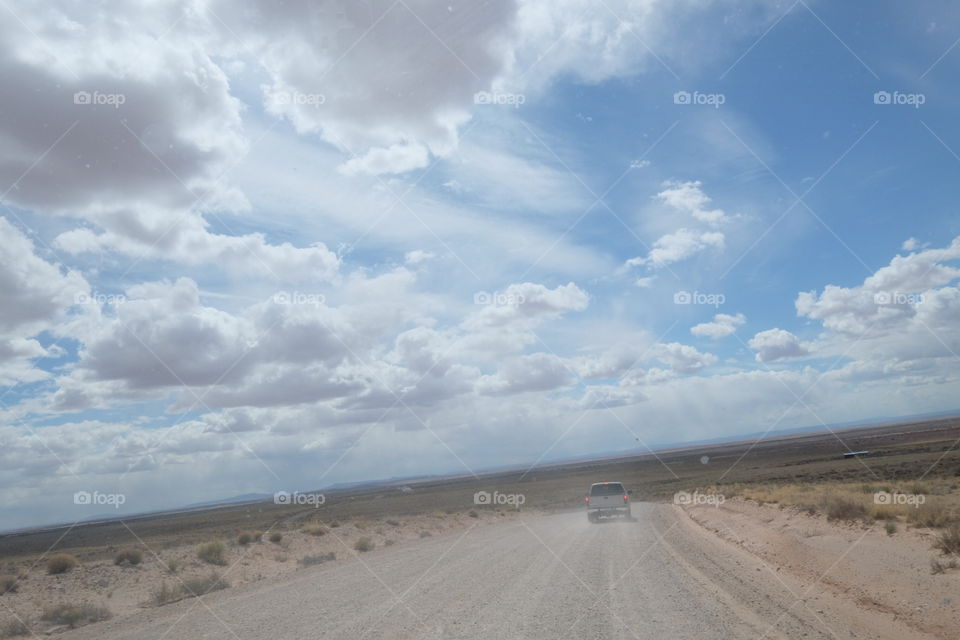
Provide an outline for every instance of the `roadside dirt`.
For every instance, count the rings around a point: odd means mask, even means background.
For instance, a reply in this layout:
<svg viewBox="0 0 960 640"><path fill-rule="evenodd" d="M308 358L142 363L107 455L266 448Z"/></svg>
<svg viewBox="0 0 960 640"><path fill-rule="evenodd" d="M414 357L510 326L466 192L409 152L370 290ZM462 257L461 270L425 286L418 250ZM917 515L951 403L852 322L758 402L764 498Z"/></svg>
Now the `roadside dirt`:
<svg viewBox="0 0 960 640"><path fill-rule="evenodd" d="M240 546L236 540L221 539L228 547L225 566L217 566L201 561L197 556L197 545L161 545L131 538L131 543L121 549L138 549L144 561L136 566L114 564L112 558L82 560L72 571L59 575L47 575L45 557L21 558L14 561L0 560L0 575L17 575L16 592L0 594L0 638L9 624L19 620L29 622L31 631L41 634L59 625L39 620L46 609L65 604L73 605L90 604L106 608L115 618L156 607L155 594L164 584L174 590L192 579L219 574L232 588L304 569L304 557L316 558L316 564L338 563L351 560L360 554L353 546L362 537L370 538L376 549L391 546L401 547L406 543L474 527L482 527L509 521L519 516L517 512L478 508L474 519L469 512L428 514L378 519L359 519L334 526L328 520L325 535L312 535L306 530L282 530L282 539L277 543L270 542L268 531L260 541ZM335 555L335 560L323 559L331 553ZM167 569L171 564L177 568L174 572Z"/></svg>
<svg viewBox="0 0 960 640"><path fill-rule="evenodd" d="M873 612L933 636L954 640L960 637L960 569L947 567L943 573L933 574L930 560L948 561L932 548L933 532L925 529L906 529L902 526L892 535L887 534L882 524L840 524L797 510L732 498L719 506L701 505L682 509L691 521L719 538L748 552L763 562L769 570L783 577L789 576L807 587L799 595L814 597L820 591L851 600L862 612Z"/></svg>

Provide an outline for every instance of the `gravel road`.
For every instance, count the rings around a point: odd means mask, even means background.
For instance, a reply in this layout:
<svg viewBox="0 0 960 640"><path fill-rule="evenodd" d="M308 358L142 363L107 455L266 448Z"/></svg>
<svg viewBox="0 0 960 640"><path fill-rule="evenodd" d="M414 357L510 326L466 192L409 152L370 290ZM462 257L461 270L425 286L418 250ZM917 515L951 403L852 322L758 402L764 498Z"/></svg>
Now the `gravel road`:
<svg viewBox="0 0 960 640"><path fill-rule="evenodd" d="M500 524L481 526L388 549L274 578L71 631L62 636L71 640L133 640L188 639L265 640L331 638L351 640L425 638L515 639L606 638L677 640L708 638L923 638L857 606L821 593L817 584L796 584L744 551L697 528L680 510L668 505L634 503L634 521L590 524L583 513L531 516Z"/></svg>

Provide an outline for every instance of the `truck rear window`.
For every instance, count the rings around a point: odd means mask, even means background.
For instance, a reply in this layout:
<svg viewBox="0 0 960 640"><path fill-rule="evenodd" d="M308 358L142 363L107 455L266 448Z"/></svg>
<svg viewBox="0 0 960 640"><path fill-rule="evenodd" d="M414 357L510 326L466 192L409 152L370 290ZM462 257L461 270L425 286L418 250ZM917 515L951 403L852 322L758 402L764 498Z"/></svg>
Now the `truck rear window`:
<svg viewBox="0 0 960 640"><path fill-rule="evenodd" d="M610 483L608 484L592 485L590 493L590 497L617 495L624 495L626 492L622 484L618 483Z"/></svg>

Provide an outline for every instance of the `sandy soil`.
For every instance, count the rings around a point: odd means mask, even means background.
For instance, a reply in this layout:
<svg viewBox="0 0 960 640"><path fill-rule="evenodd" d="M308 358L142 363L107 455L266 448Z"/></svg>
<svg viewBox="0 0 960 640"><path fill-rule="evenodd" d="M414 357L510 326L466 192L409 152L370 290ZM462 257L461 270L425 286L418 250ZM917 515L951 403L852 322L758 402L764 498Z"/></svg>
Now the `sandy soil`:
<svg viewBox="0 0 960 640"><path fill-rule="evenodd" d="M32 633L42 634L60 626L39 619L45 609L56 605L89 603L107 608L112 615L117 617L156 607L154 595L163 584L175 589L190 578L205 577L216 571L233 587L303 570L302 559L307 556L321 556L332 553L337 557L332 563L348 561L359 554L353 546L360 537L369 537L377 548L392 546L398 548L409 542L460 530L473 526L482 527L509 521L519 516L516 512L476 509L477 518L471 517L468 512L450 514L444 513L344 522L335 527L327 525L327 533L319 537L302 530L281 530L282 540L278 543L269 542L269 531L261 541L242 546L235 540L223 540L229 547L226 566L214 566L198 559L195 545L171 546L156 549L147 542L129 547L139 549L143 555L143 564L116 566L110 558L94 561L83 561L73 570L61 575L48 575L42 557L0 562L0 575L19 575L15 593L0 594L0 638L8 625L18 620L29 621ZM166 567L175 563L176 571L172 572Z"/></svg>
<svg viewBox="0 0 960 640"><path fill-rule="evenodd" d="M829 522L822 516L808 514L799 510L735 499L718 506L700 505L683 509L691 520L720 538L747 551L765 563L771 571L796 578L803 584L815 585L814 593L822 589L836 596L853 600L859 608L889 615L913 628L934 636L954 640L960 637L960 568L947 568L942 574L931 573L931 560L948 561L932 549L933 532L925 529L906 529L902 523L893 535L886 534L882 524L841 524Z"/></svg>

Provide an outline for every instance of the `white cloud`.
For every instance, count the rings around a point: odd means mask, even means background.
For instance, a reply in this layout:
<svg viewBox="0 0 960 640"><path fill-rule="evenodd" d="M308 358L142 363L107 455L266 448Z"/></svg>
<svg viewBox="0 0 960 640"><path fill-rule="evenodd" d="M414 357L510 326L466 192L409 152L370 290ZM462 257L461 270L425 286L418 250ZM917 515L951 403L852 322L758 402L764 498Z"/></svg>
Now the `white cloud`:
<svg viewBox="0 0 960 640"><path fill-rule="evenodd" d="M699 221L715 226L727 221L728 217L722 209L708 209L711 200L701 189L701 181L668 181L664 183L665 189L655 196L667 205L691 216Z"/></svg>
<svg viewBox="0 0 960 640"><path fill-rule="evenodd" d="M810 354L809 348L805 345L793 334L785 330L775 328L757 333L748 343L751 348L757 351L756 358L757 362L770 362L790 358L802 357Z"/></svg>
<svg viewBox="0 0 960 640"><path fill-rule="evenodd" d="M554 354L536 353L506 360L495 375L481 377L476 384L478 392L485 395L507 395L528 392L548 391L568 385L572 382L572 374L563 361Z"/></svg>
<svg viewBox="0 0 960 640"><path fill-rule="evenodd" d="M713 354L700 352L694 347L678 343L658 344L650 353L658 360L667 365L674 371L681 374L694 374L717 361L717 357Z"/></svg>
<svg viewBox="0 0 960 640"><path fill-rule="evenodd" d="M640 258L634 258L627 261L626 266L648 265L654 268L660 268L689 258L707 249L722 249L725 244L725 235L721 232L709 232L681 228L676 231L662 236L656 241L646 257Z"/></svg>
<svg viewBox="0 0 960 640"><path fill-rule="evenodd" d="M690 329L691 334L700 337L708 337L714 339L722 338L731 335L736 331L736 327L743 324L747 320L743 314L739 313L735 315L723 314L716 314L712 322L698 324Z"/></svg>

